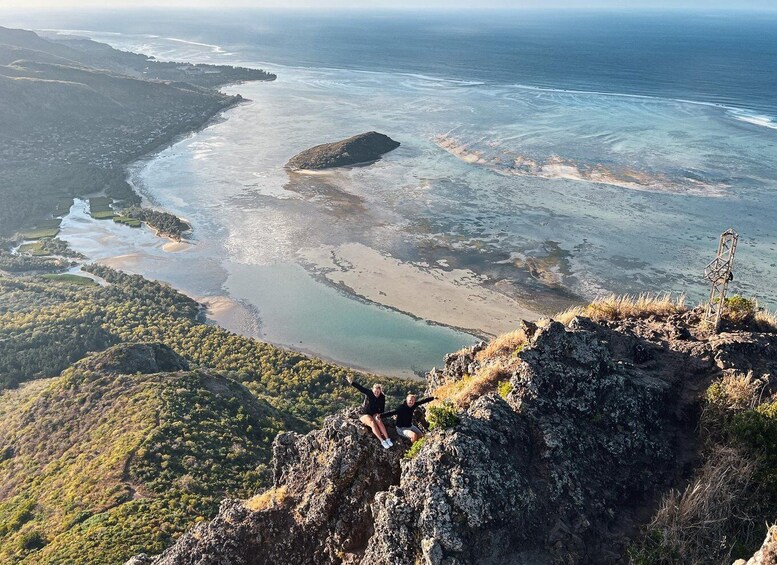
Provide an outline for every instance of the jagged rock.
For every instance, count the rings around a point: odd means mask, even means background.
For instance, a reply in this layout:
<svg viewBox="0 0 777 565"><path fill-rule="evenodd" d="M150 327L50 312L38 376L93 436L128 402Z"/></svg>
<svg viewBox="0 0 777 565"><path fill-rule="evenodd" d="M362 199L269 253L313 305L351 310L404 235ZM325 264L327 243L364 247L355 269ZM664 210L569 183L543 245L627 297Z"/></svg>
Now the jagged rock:
<svg viewBox="0 0 777 565"><path fill-rule="evenodd" d="M291 158L286 164L286 168L290 170L320 170L371 162L376 160L386 153L398 147L400 143L383 134L373 131L369 131L340 141L318 145L304 151Z"/></svg>
<svg viewBox="0 0 777 565"><path fill-rule="evenodd" d="M457 381L467 376L475 374L480 367L480 362L476 360L476 355L486 347L486 342L481 342L455 353L446 354L444 358L444 366L441 372L434 369L427 374L428 391L432 391L447 383Z"/></svg>
<svg viewBox="0 0 777 565"><path fill-rule="evenodd" d="M373 563L397 565L534 564L615 563L623 561L627 544L654 509L663 492L680 484L698 462L697 424L699 401L711 381L740 363L765 382L777 371L777 335L742 333L703 338L694 332L691 314L670 319L655 318L597 323L578 317L566 327L553 321L541 328L524 328L529 340L511 366L511 390L504 399L492 392L473 400L452 429L434 429L413 459L400 461L404 440L390 451L383 450L351 410L329 418L322 429L305 435L280 434L274 443L274 488L261 496L274 502L252 511L239 501L225 501L215 521L196 526L153 564ZM446 357L444 370L429 375L430 388L465 378L476 371L482 344Z"/></svg>
<svg viewBox="0 0 777 565"><path fill-rule="evenodd" d="M137 373L148 374L189 370L189 366L187 361L166 345L158 343L140 343L136 344L122 344L114 346L102 352L93 355L78 363L76 367L102 373L133 374Z"/></svg>
<svg viewBox="0 0 777 565"><path fill-rule="evenodd" d="M222 503L218 515L212 522L200 524L183 536L175 545L152 562L157 565L182 564L215 565L230 564L234 565L296 563L339 563L351 552L364 547L371 532L370 504L376 494L399 482L401 449L402 441L395 437L396 447L385 451L369 430L358 421L358 414L352 409L327 418L322 429L303 435L292 433L279 434L274 443L274 487L267 495L268 502L254 500L255 511L239 500L227 500Z"/></svg>
<svg viewBox="0 0 777 565"><path fill-rule="evenodd" d="M767 533L766 537L762 546L749 560L739 559L733 565L777 565L777 526L772 526Z"/></svg>

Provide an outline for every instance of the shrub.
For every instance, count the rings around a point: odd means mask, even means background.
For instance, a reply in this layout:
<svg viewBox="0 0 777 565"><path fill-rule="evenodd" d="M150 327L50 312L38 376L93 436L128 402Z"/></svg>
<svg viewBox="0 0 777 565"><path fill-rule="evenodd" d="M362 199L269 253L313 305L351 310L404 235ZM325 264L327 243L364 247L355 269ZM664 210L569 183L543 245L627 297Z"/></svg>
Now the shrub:
<svg viewBox="0 0 777 565"><path fill-rule="evenodd" d="M459 420L458 409L451 403L446 401L440 404L432 405L427 411L427 420L429 423L429 429L433 430L437 428L446 429L451 428L458 424Z"/></svg>
<svg viewBox="0 0 777 565"><path fill-rule="evenodd" d="M750 323L755 320L755 315L758 307L757 302L753 299L749 299L739 295L735 295L725 299L724 310L723 316L731 322L738 325Z"/></svg>
<svg viewBox="0 0 777 565"><path fill-rule="evenodd" d="M29 551L37 550L42 548L48 543L39 532L34 530L26 533L22 537L20 543L22 550Z"/></svg>
<svg viewBox="0 0 777 565"><path fill-rule="evenodd" d="M497 389L500 396L505 400L512 391L514 387L511 381L507 380L499 383Z"/></svg>
<svg viewBox="0 0 777 565"><path fill-rule="evenodd" d="M707 389L706 396L707 402L716 406L724 410L733 410L738 411L754 407L758 402L759 393L762 387L759 382L754 380L752 372L745 374L727 374L720 380L715 382Z"/></svg>
<svg viewBox="0 0 777 565"><path fill-rule="evenodd" d="M426 441L426 437L422 437L422 438L412 444L410 448L406 451L404 455L404 459L413 459L420 451L424 445Z"/></svg>

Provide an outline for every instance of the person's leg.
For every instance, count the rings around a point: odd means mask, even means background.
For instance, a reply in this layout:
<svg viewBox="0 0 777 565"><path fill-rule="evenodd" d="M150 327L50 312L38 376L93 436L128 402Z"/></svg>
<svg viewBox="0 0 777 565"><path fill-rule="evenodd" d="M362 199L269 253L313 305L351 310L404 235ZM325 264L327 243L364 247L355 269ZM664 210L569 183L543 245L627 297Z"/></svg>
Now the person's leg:
<svg viewBox="0 0 777 565"><path fill-rule="evenodd" d="M423 432L417 427L418 426L412 425L409 431L410 438L412 443L414 443L423 437Z"/></svg>
<svg viewBox="0 0 777 565"><path fill-rule="evenodd" d="M380 417L381 416L375 415L374 420L379 430L382 434L383 437L380 439L388 439L388 435L385 426L382 421Z"/></svg>
<svg viewBox="0 0 777 565"><path fill-rule="evenodd" d="M370 427L375 436L380 440L383 441L384 438L381 435L379 430L376 425L373 417L365 414L360 416L360 421L369 427Z"/></svg>

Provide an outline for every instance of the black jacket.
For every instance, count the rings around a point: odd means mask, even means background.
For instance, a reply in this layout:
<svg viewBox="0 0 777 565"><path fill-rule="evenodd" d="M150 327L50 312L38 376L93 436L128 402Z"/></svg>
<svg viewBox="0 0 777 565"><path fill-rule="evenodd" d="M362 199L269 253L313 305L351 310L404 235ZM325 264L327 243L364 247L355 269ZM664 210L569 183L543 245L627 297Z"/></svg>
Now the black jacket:
<svg viewBox="0 0 777 565"><path fill-rule="evenodd" d="M381 393L380 397L376 397L371 390L353 381L351 385L361 392L365 397L361 409L362 414L372 415L379 414L385 410L385 395Z"/></svg>
<svg viewBox="0 0 777 565"><path fill-rule="evenodd" d="M416 407L429 402L435 399L434 397L428 397L421 400L416 401L413 407L409 407L406 403L406 401L399 405L395 410L381 414L381 417L396 416L396 427L406 428L412 426L413 413Z"/></svg>

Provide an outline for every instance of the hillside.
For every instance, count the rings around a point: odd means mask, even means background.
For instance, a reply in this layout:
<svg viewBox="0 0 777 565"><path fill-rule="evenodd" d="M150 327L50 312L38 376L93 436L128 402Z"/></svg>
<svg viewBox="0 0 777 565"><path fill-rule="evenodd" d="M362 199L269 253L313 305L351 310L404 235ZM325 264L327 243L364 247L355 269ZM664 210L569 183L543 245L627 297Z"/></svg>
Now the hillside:
<svg viewBox="0 0 777 565"><path fill-rule="evenodd" d="M239 102L240 96L228 96L211 89L220 85L241 80L273 80L275 76L260 70L158 62L141 55L121 52L89 40L48 41L31 32L0 27L0 198L5 203L0 209L0 235L11 233L31 220L46 217L74 196L104 191L118 199L132 203L140 201L124 180L124 165L169 142L182 133L201 127L221 111Z"/></svg>
<svg viewBox="0 0 777 565"><path fill-rule="evenodd" d="M135 551L161 551L193 521L212 515L223 496L247 496L268 483L269 471L266 466L273 438L280 430L305 429L305 424L273 408L237 383L213 371L189 371L186 361L164 346L138 345L118 346L78 364L42 387L30 387L0 395L0 485L0 561L7 563L117 563Z"/></svg>
<svg viewBox="0 0 777 565"><path fill-rule="evenodd" d="M223 496L248 496L270 484L271 442L280 431L307 431L344 406L357 404L358 396L345 379L352 371L234 334L201 321L202 306L167 286L100 267L92 267L106 284L82 284L78 278L0 277L0 485L0 562L119 564L136 552L160 552L195 521L213 517ZM405 384L384 378L392 402L405 393Z"/></svg>
<svg viewBox="0 0 777 565"><path fill-rule="evenodd" d="M283 433L274 441L273 487L247 500L226 500L214 521L200 523L160 556L137 555L131 565L310 563L481 564L614 563L657 564L683 563L728 564L738 557L748 558L760 545L769 522L777 516L776 464L777 400L773 378L777 365L775 326L732 300L725 333L710 336L699 329L699 313L663 299L635 306L627 301L604 302L559 316L560 321L530 324L491 343L447 356L444 371L429 374L429 389L439 400L426 411L431 431L420 446L404 454L383 450L347 410L327 419L322 429L305 434ZM404 452L408 443L395 439Z"/></svg>

